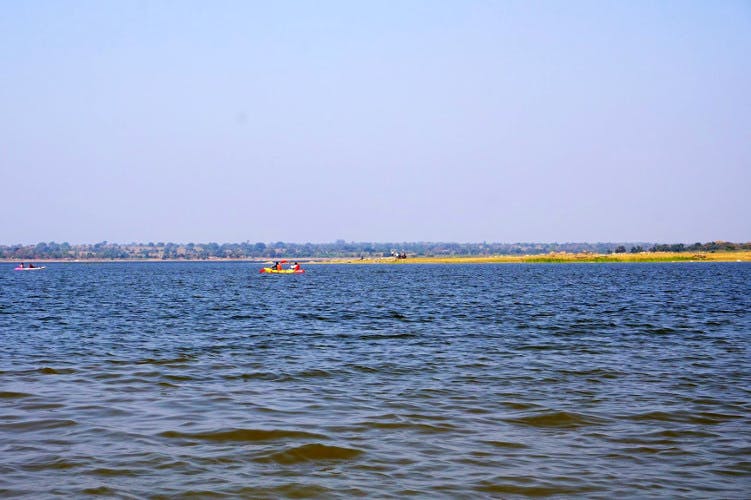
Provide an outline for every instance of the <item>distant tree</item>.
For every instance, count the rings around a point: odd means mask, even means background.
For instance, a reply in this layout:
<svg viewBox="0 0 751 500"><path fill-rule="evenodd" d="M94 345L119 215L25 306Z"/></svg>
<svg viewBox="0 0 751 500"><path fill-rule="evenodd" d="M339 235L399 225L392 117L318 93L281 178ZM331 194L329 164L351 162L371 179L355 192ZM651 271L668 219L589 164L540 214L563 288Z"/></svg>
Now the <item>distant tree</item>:
<svg viewBox="0 0 751 500"><path fill-rule="evenodd" d="M220 247L218 243L214 242L210 242L204 246L204 249L207 254L208 257L218 257L219 255Z"/></svg>
<svg viewBox="0 0 751 500"><path fill-rule="evenodd" d="M258 253L258 254L262 254L266 249L266 244L262 242L258 242L254 244L254 251Z"/></svg>
<svg viewBox="0 0 751 500"><path fill-rule="evenodd" d="M630 250L630 252L634 254L643 252L644 250L642 246L633 246Z"/></svg>
<svg viewBox="0 0 751 500"><path fill-rule="evenodd" d="M34 247L33 255L38 258L42 257L47 257L48 251L48 247L47 243L41 242Z"/></svg>
<svg viewBox="0 0 751 500"><path fill-rule="evenodd" d="M626 251L626 250L625 246L621 245L620 245L616 247L614 251L616 253L625 253Z"/></svg>

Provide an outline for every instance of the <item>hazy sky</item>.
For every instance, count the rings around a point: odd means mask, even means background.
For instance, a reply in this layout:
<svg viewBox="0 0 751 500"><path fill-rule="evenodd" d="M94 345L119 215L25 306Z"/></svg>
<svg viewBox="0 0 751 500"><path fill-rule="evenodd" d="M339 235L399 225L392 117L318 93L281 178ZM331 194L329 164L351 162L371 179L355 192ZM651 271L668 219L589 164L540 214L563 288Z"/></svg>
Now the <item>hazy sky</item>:
<svg viewBox="0 0 751 500"><path fill-rule="evenodd" d="M50 1L18 2L0 0L0 244L54 242L147 242L334 241L636 241L679 242L751 239L751 1L415 1Z"/></svg>

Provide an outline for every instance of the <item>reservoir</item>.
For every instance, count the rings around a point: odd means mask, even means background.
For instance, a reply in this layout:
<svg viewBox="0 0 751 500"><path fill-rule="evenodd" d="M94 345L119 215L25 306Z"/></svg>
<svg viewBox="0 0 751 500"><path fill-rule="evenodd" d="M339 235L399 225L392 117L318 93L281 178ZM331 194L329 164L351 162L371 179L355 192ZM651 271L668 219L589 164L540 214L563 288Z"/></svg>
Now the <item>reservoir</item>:
<svg viewBox="0 0 751 500"><path fill-rule="evenodd" d="M51 263L40 273L13 273L13 263L0 270L0 497L70 498L91 494L119 497L382 498L426 497L435 498L748 498L751 483L751 265L744 263L425 265L310 265L302 275L260 275L258 265L243 263Z"/></svg>

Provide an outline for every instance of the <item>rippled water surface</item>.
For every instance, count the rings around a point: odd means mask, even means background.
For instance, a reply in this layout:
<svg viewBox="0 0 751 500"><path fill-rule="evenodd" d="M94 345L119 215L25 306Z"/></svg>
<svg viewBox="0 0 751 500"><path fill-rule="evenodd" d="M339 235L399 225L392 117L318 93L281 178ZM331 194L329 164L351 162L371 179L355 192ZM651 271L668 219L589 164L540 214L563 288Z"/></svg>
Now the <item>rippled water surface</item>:
<svg viewBox="0 0 751 500"><path fill-rule="evenodd" d="M126 497L375 497L488 498L547 497L748 498L751 491L751 265L743 264L648 264L420 266L311 266L305 275L261 275L248 263L67 264L31 273L14 272L9 264L0 273L0 496L69 497L88 493Z"/></svg>

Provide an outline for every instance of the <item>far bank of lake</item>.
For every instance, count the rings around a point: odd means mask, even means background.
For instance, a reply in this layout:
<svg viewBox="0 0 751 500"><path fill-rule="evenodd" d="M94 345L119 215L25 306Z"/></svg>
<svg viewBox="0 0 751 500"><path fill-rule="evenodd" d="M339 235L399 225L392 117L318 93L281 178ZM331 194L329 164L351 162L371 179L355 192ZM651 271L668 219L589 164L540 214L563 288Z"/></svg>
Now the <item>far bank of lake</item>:
<svg viewBox="0 0 751 500"><path fill-rule="evenodd" d="M622 263L697 262L751 262L751 251L716 251L712 252L653 252L601 254L586 252L578 253L556 252L541 254L509 255L441 256L412 256L408 254L406 258L386 257L310 257L286 258L282 256L272 259L211 258L207 259L103 259L99 258L83 259L0 259L0 263L17 264L22 261L26 263L105 263L120 262L124 263L163 262L241 262L262 265L281 260L296 261L304 265L319 264L488 264L511 263Z"/></svg>

